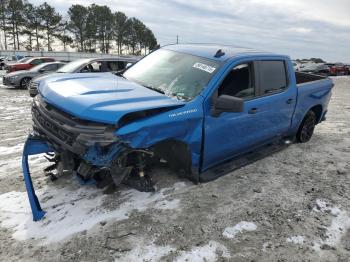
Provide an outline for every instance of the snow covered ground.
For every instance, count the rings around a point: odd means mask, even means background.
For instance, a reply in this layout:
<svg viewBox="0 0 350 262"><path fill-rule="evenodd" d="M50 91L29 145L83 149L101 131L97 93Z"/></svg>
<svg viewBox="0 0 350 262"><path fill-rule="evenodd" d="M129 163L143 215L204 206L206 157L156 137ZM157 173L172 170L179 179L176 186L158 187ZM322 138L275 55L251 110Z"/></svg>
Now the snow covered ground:
<svg viewBox="0 0 350 262"><path fill-rule="evenodd" d="M206 184L195 185L162 166L151 171L157 188L156 193L143 193L124 187L108 195L93 186L81 186L74 178L64 177L52 183L41 171L48 164L42 155L29 157L33 181L43 208L47 213L44 220L37 222L32 221L20 167L22 147L31 125L30 106L31 100L26 91L0 87L0 261L278 261L349 261L350 251L350 77L338 77L326 121L318 126L311 141L306 144L294 144L282 151Z"/></svg>

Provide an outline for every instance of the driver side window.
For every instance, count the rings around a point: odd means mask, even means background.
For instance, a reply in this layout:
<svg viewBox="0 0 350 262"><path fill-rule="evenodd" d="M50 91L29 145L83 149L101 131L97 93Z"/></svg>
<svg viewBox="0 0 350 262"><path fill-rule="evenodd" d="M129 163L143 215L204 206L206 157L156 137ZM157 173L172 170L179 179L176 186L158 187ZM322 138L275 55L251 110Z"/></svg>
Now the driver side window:
<svg viewBox="0 0 350 262"><path fill-rule="evenodd" d="M220 87L218 91L218 95L227 95L239 98L245 99L249 99L255 97L255 91L253 73L253 63L244 63L234 67L228 74L225 78Z"/></svg>

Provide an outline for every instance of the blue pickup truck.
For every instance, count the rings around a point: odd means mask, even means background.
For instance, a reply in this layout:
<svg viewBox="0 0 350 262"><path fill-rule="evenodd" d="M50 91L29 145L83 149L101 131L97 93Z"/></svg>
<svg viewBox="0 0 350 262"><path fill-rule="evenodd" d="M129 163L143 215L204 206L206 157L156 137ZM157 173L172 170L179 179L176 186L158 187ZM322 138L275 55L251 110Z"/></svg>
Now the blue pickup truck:
<svg viewBox="0 0 350 262"><path fill-rule="evenodd" d="M83 181L94 181L100 186L126 184L143 191L153 191L149 168L160 161L179 171L195 182L209 181L237 167L237 159L276 144L285 144L295 140L302 142L309 141L316 125L325 119L333 85L331 80L322 76L294 72L292 63L288 56L222 45L191 44L166 46L150 54L123 72L116 75L110 73L96 74L69 74L49 77L38 86L39 95L34 99L32 108L33 130L25 145L23 155L23 168L26 185L35 220L40 219L43 215L29 176L28 155L49 152L54 163L47 171L56 169L55 176L65 172L77 175Z"/></svg>

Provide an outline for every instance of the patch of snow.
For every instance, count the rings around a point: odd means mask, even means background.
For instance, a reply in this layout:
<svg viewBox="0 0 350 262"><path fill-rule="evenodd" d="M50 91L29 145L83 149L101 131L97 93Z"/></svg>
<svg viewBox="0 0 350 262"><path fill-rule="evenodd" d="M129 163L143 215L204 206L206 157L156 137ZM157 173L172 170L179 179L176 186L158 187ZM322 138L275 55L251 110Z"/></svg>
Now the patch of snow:
<svg viewBox="0 0 350 262"><path fill-rule="evenodd" d="M163 199L165 200L162 200L158 202L156 202L154 206L156 209L160 209L164 210L169 209L176 209L178 207L180 200L178 199L169 200Z"/></svg>
<svg viewBox="0 0 350 262"><path fill-rule="evenodd" d="M313 248L316 251L321 251L320 247L323 245L328 245L334 248L339 243L342 237L347 231L350 227L350 217L346 211L337 206L332 206L325 201L317 199L316 204L318 208L313 209L318 212L328 213L332 215L331 225L326 228L326 236L325 240L320 240L315 242Z"/></svg>
<svg viewBox="0 0 350 262"><path fill-rule="evenodd" d="M58 188L47 186L41 189L36 192L43 208L47 212L45 217L42 221L33 222L28 200L26 192L11 192L0 195L0 225L13 230L13 237L18 240L35 239L42 245L62 240L75 233L90 229L95 225L102 221L113 220L117 221L127 219L133 211L141 212L150 208L161 209L177 209L180 201L176 199L170 201L166 199L168 195L166 192L172 189L172 192L176 191L184 186L175 184L172 188L164 188L157 192L153 193L140 192L133 189L121 190L119 198L120 202L117 207L111 210L103 207L106 197L101 190L97 189L93 186L86 186L73 189L63 188Z"/></svg>
<svg viewBox="0 0 350 262"><path fill-rule="evenodd" d="M230 254L226 247L223 245L215 241L211 241L206 245L198 247L195 247L189 251L182 251L180 255L174 260L178 262L189 261L194 262L213 261L217 261L218 258L230 258Z"/></svg>
<svg viewBox="0 0 350 262"><path fill-rule="evenodd" d="M156 262L161 260L161 258L169 254L170 252L175 250L175 249L169 246L158 246L154 244L145 245L142 243L137 243L136 247L130 251L126 252L123 256L116 258L116 260L114 261L122 262L139 261Z"/></svg>
<svg viewBox="0 0 350 262"><path fill-rule="evenodd" d="M254 223L251 222L241 221L233 227L227 227L224 229L223 236L227 238L234 239L237 234L242 232L245 231L254 231L258 228L257 227Z"/></svg>
<svg viewBox="0 0 350 262"><path fill-rule="evenodd" d="M263 252L267 252L267 247L271 244L269 242L265 242L264 244L263 242L262 251Z"/></svg>
<svg viewBox="0 0 350 262"><path fill-rule="evenodd" d="M7 155L15 153L18 153L22 151L23 149L24 144L23 143L13 146L8 147L4 146L0 146L0 156Z"/></svg>
<svg viewBox="0 0 350 262"><path fill-rule="evenodd" d="M287 244L288 243L292 243L295 244L300 245L304 244L304 236L297 235L299 236L293 236L286 239Z"/></svg>

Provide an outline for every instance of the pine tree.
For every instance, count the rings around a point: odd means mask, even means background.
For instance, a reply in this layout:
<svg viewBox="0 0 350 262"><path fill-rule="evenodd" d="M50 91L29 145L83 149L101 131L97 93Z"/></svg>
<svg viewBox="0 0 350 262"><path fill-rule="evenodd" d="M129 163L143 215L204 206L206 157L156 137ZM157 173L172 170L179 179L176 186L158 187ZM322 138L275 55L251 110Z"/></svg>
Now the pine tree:
<svg viewBox="0 0 350 262"><path fill-rule="evenodd" d="M55 34L59 31L61 25L60 23L62 19L62 16L58 13L56 12L54 7L50 6L47 2L44 2L43 4L38 7L38 14L42 21L41 20L42 30L46 33L44 37L47 43L47 47L48 51L52 50L51 44L52 44L54 40L53 38Z"/></svg>

